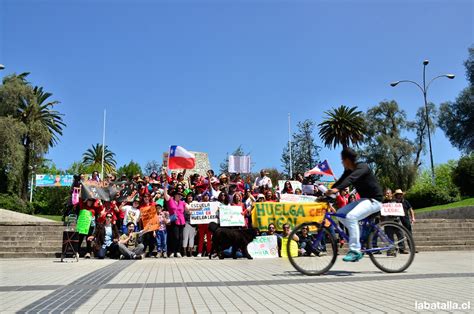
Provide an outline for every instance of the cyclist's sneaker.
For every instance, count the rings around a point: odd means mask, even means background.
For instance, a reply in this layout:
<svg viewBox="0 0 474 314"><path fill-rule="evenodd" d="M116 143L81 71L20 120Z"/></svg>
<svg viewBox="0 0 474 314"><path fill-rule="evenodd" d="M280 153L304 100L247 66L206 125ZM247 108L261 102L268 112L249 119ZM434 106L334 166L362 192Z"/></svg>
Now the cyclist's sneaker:
<svg viewBox="0 0 474 314"><path fill-rule="evenodd" d="M346 256L344 256L343 261L348 262L356 262L363 258L363 253L356 251L351 250L351 251L348 252Z"/></svg>
<svg viewBox="0 0 474 314"><path fill-rule="evenodd" d="M392 257L396 257L397 255L396 251L394 250L389 250L391 251L387 251L387 256Z"/></svg>

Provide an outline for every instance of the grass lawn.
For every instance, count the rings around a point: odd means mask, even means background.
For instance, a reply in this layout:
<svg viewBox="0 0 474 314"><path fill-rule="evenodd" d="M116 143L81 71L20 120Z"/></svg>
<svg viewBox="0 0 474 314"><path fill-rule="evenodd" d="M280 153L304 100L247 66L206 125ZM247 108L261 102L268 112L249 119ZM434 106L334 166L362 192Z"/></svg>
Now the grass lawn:
<svg viewBox="0 0 474 314"><path fill-rule="evenodd" d="M460 201L456 202L447 204L424 208L418 209L415 210L415 213L429 212L432 211L441 210L459 207L470 206L474 206L474 198L470 198Z"/></svg>
<svg viewBox="0 0 474 314"><path fill-rule="evenodd" d="M34 216L48 219L60 222L62 222L62 216L60 215L34 215Z"/></svg>

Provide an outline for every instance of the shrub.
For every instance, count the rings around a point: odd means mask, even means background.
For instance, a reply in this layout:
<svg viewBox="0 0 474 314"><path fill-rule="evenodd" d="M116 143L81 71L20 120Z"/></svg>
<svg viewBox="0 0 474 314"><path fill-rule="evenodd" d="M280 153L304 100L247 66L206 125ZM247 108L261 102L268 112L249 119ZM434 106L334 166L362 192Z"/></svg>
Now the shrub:
<svg viewBox="0 0 474 314"><path fill-rule="evenodd" d="M18 212L28 214L33 214L34 210L33 211L33 206L29 203L24 201L16 195L12 194L0 194L0 208L1 208Z"/></svg>
<svg viewBox="0 0 474 314"><path fill-rule="evenodd" d="M457 166L453 172L453 182L460 188L461 195L470 197L474 197L474 153L463 157L459 161Z"/></svg>
<svg viewBox="0 0 474 314"><path fill-rule="evenodd" d="M35 188L33 198L34 214L53 215L62 215L67 206L70 196L70 187L44 187L42 188Z"/></svg>
<svg viewBox="0 0 474 314"><path fill-rule="evenodd" d="M435 183L433 186L431 179L431 172L428 170L424 170L417 178L414 185L407 193L406 197L413 207L414 209L450 203L460 200L460 192L458 187L453 183L453 172L456 166L454 160L449 162L435 167Z"/></svg>

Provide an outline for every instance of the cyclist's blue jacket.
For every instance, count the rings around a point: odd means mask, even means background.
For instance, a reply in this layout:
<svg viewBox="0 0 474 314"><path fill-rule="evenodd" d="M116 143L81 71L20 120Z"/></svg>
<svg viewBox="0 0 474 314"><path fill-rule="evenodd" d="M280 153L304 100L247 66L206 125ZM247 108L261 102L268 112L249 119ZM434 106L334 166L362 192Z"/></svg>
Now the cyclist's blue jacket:
<svg viewBox="0 0 474 314"><path fill-rule="evenodd" d="M358 162L354 170L350 170L346 169L340 179L334 184L332 188L336 188L341 190L351 185L355 187L361 198L365 198L374 199L381 202L383 199L383 194L382 189L375 176L366 163Z"/></svg>

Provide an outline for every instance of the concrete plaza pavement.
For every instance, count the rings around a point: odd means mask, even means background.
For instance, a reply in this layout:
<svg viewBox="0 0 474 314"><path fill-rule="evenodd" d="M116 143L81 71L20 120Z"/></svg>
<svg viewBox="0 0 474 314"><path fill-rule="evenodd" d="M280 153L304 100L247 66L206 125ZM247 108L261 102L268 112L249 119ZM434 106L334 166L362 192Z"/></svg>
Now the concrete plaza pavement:
<svg viewBox="0 0 474 314"><path fill-rule="evenodd" d="M234 260L210 260L206 258L156 259L152 258L139 261L96 260L81 260L77 262L62 263L57 259L0 259L0 312L57 313L103 313L210 313L257 313L376 312L405 313L417 311L416 302L454 302L459 304L470 302L470 313L474 307L474 251L458 252L429 252L417 254L413 264L406 272L399 274L387 274L379 271L367 257L357 263L343 263L340 257L329 274L323 276L309 277L298 274L286 259Z"/></svg>

